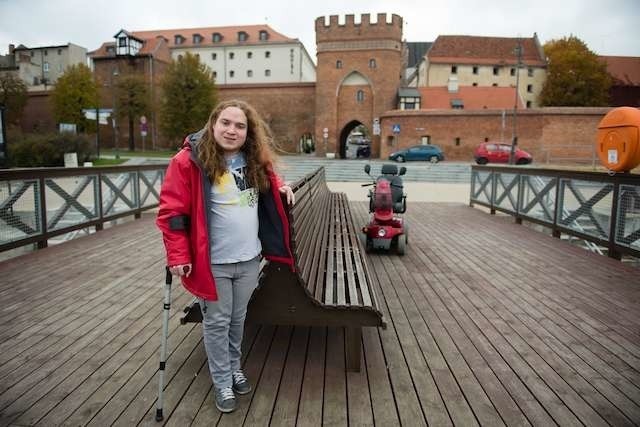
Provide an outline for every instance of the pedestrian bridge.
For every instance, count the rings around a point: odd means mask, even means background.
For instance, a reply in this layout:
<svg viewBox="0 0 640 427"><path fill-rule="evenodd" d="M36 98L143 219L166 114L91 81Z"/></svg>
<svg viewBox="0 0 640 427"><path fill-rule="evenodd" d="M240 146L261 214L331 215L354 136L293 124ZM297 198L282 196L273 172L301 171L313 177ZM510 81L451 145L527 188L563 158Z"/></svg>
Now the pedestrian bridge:
<svg viewBox="0 0 640 427"><path fill-rule="evenodd" d="M575 228L572 215L578 209L600 221L604 210L602 199L624 200L625 211L605 224L623 229L613 240L592 238L596 234L585 221L578 232L615 255L634 255L634 196L613 196L617 183L606 193L592 183L553 187L545 174L541 188L520 177L514 184L513 171L474 167L471 199L480 209L463 204L409 203L406 216L411 232L406 256L382 253L367 255L387 329L363 329L361 372L345 371L344 331L336 328L249 327L244 342L244 368L254 383L254 392L241 398L238 411L221 417L214 406L199 324L179 325L179 309L191 300L182 287L173 287L164 409L167 425L401 425L636 425L640 423L640 275L637 267L584 249L556 237ZM4 181L0 209L4 249L22 239L37 244L43 231L50 238L90 221L93 228L124 214L140 218L62 243L0 262L0 425L154 425L164 277L164 249L151 212L142 212L155 204L162 171L142 170L106 171L110 185L96 168L87 180L82 175L17 177ZM367 222L367 204L352 202L355 224ZM48 208L31 215L22 206L41 208L43 194ZM522 220L554 230L549 234L521 224ZM549 206L551 195L568 203Z"/></svg>

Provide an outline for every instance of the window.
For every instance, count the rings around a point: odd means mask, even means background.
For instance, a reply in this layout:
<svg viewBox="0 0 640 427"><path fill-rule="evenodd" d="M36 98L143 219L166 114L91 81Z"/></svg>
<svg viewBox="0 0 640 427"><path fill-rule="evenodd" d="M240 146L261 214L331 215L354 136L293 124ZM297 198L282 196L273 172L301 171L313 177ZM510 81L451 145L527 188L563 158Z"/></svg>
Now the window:
<svg viewBox="0 0 640 427"><path fill-rule="evenodd" d="M247 52L247 58L250 59L252 58L252 52Z"/></svg>
<svg viewBox="0 0 640 427"><path fill-rule="evenodd" d="M534 76L534 72L533 68L528 68L527 73L528 73L528 77L532 77Z"/></svg>
<svg viewBox="0 0 640 427"><path fill-rule="evenodd" d="M247 40L248 38L248 34L246 32L242 31L241 31L239 32L238 33L238 41L243 42Z"/></svg>
<svg viewBox="0 0 640 427"><path fill-rule="evenodd" d="M230 52L229 55L229 59L234 59L235 54L233 53L235 52Z"/></svg>
<svg viewBox="0 0 640 427"><path fill-rule="evenodd" d="M62 49L59 48L57 51L57 53L58 55L62 55Z"/></svg>
<svg viewBox="0 0 640 427"><path fill-rule="evenodd" d="M261 30L259 33L259 39L260 41L264 41L268 40L268 32L265 30Z"/></svg>
<svg viewBox="0 0 640 427"><path fill-rule="evenodd" d="M211 56L212 60L217 60L217 53L212 53Z"/></svg>
<svg viewBox="0 0 640 427"><path fill-rule="evenodd" d="M180 45L184 42L184 38L180 35L176 35L174 38L174 44L176 45Z"/></svg>
<svg viewBox="0 0 640 427"><path fill-rule="evenodd" d="M477 87L478 85L478 83L477 82L473 82L472 85L473 87Z"/></svg>
<svg viewBox="0 0 640 427"><path fill-rule="evenodd" d="M46 72L50 71L49 70L49 64L48 62L44 62L43 66L43 70Z"/></svg>
<svg viewBox="0 0 640 427"><path fill-rule="evenodd" d="M451 101L451 105L452 109L464 109L464 104L462 99L452 99Z"/></svg>
<svg viewBox="0 0 640 427"><path fill-rule="evenodd" d="M532 103L531 101L527 101L526 104L526 108L532 108Z"/></svg>
<svg viewBox="0 0 640 427"><path fill-rule="evenodd" d="M234 77L235 73L233 70L230 70L229 73L229 77L232 78Z"/></svg>
<svg viewBox="0 0 640 427"><path fill-rule="evenodd" d="M476 75L480 72L479 71L478 66L473 66L472 69L473 74Z"/></svg>
<svg viewBox="0 0 640 427"><path fill-rule="evenodd" d="M178 55L178 60L182 60L183 59L183 55L181 54Z"/></svg>
<svg viewBox="0 0 640 427"><path fill-rule="evenodd" d="M213 71L212 74L213 78L216 79L217 77L217 71Z"/></svg>
<svg viewBox="0 0 640 427"><path fill-rule="evenodd" d="M38 77L34 77L33 80L33 85L39 85L39 81Z"/></svg>
<svg viewBox="0 0 640 427"><path fill-rule="evenodd" d="M58 66L58 71L61 72L63 71L63 66L64 65L60 64Z"/></svg>
<svg viewBox="0 0 640 427"><path fill-rule="evenodd" d="M493 83L492 85L493 87L497 87L498 85L498 83Z"/></svg>
<svg viewBox="0 0 640 427"><path fill-rule="evenodd" d="M456 146L460 146L461 142L461 138L460 137L456 137L455 139L454 137L455 144Z"/></svg>
<svg viewBox="0 0 640 427"><path fill-rule="evenodd" d="M126 47L127 45L127 38L125 37L121 37L119 38L118 39L118 47Z"/></svg>
<svg viewBox="0 0 640 427"><path fill-rule="evenodd" d="M212 34L212 40L214 43L221 42L222 38L222 36L221 34L216 32Z"/></svg>
<svg viewBox="0 0 640 427"><path fill-rule="evenodd" d="M400 109L403 110L413 110L420 109L420 97L401 97L400 100Z"/></svg>
<svg viewBox="0 0 640 427"><path fill-rule="evenodd" d="M369 68L374 69L377 67L376 60L372 58L372 59L369 60Z"/></svg>
<svg viewBox="0 0 640 427"><path fill-rule="evenodd" d="M430 143L430 135L423 135L425 136L421 136L421 144L424 145L429 145Z"/></svg>
<svg viewBox="0 0 640 427"><path fill-rule="evenodd" d="M265 54L265 58L270 58L270 53L271 55L270 51L266 51Z"/></svg>
<svg viewBox="0 0 640 427"><path fill-rule="evenodd" d="M493 67L493 75L497 75L495 76L499 75L499 67Z"/></svg>
<svg viewBox="0 0 640 427"><path fill-rule="evenodd" d="M510 74L511 76L515 76L516 74L516 70L515 68L511 68L510 70Z"/></svg>
<svg viewBox="0 0 640 427"><path fill-rule="evenodd" d="M341 60L337 60L336 63L336 67L337 69L341 69L343 65L342 61Z"/></svg>
<svg viewBox="0 0 640 427"><path fill-rule="evenodd" d="M271 75L271 71L270 69L266 69L265 72L265 76L268 77Z"/></svg>
<svg viewBox="0 0 640 427"><path fill-rule="evenodd" d="M193 44L197 44L196 45L201 43L203 39L201 35L199 34L194 34L193 37Z"/></svg>
<svg viewBox="0 0 640 427"><path fill-rule="evenodd" d="M35 53L36 52L32 50L30 53L32 58L33 56L34 58Z"/></svg>
<svg viewBox="0 0 640 427"><path fill-rule="evenodd" d="M253 71L251 70L247 70L247 77L252 77L253 75Z"/></svg>
<svg viewBox="0 0 640 427"><path fill-rule="evenodd" d="M454 65L452 66L451 67L451 73L453 74L457 74L457 67L458 66Z"/></svg>
<svg viewBox="0 0 640 427"><path fill-rule="evenodd" d="M359 89L356 93L356 99L357 103L362 103L364 100L364 91L360 90Z"/></svg>
<svg viewBox="0 0 640 427"><path fill-rule="evenodd" d="M45 48L44 52L44 56L48 56L48 52Z"/></svg>
<svg viewBox="0 0 640 427"><path fill-rule="evenodd" d="M198 53L196 53L195 56L199 61L200 58L200 54Z"/></svg>
<svg viewBox="0 0 640 427"><path fill-rule="evenodd" d="M533 92L533 88L532 84L528 84L527 87L527 91L528 93L532 93Z"/></svg>

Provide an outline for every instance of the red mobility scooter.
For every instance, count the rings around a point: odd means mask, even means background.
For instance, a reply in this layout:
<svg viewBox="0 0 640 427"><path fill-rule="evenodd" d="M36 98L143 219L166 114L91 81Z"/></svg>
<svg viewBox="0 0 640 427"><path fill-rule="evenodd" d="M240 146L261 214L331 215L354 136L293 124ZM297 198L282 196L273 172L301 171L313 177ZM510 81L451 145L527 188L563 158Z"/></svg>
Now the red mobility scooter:
<svg viewBox="0 0 640 427"><path fill-rule="evenodd" d="M404 255L408 241L408 228L405 219L399 215L406 212L406 195L403 191L402 175L406 174L406 167L401 167L399 171L396 165L390 164L383 164L380 176L374 180L370 173L370 164L364 166L365 173L370 176L373 182L361 186L375 186L369 192L369 212L373 214L369 223L362 229L365 239L365 247L367 252L378 249L386 250L395 249L399 255Z"/></svg>

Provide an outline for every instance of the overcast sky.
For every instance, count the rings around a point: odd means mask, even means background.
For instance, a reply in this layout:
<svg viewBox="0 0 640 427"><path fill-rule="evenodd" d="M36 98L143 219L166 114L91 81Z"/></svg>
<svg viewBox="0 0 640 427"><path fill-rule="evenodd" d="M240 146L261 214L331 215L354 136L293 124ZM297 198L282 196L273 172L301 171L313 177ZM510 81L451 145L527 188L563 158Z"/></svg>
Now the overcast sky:
<svg viewBox="0 0 640 427"><path fill-rule="evenodd" d="M268 24L275 30L289 37L300 39L315 60L314 20L320 16L371 13L396 13L404 18L404 38L408 41L432 41L441 34L518 37L531 37L536 31L541 43L573 34L586 42L590 49L601 55L640 56L640 0L536 0L532 1L464 0L435 1L423 0L315 0L293 1L267 0L220 1L212 0L111 0L0 0L0 54L6 54L10 43L32 47L73 43L93 51L106 41L113 41L113 36L122 28L130 31L235 25Z"/></svg>

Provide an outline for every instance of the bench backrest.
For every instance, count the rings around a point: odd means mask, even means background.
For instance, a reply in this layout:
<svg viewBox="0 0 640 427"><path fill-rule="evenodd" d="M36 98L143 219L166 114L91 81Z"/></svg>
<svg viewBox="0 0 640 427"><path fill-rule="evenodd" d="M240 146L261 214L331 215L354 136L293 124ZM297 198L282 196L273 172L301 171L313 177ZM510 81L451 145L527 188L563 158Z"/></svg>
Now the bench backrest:
<svg viewBox="0 0 640 427"><path fill-rule="evenodd" d="M292 246L300 276L309 294L321 304L337 306L362 306L377 307L374 294L371 290L370 276L352 219L346 196L342 193L331 192L326 185L323 167L292 185L297 201L291 210Z"/></svg>

